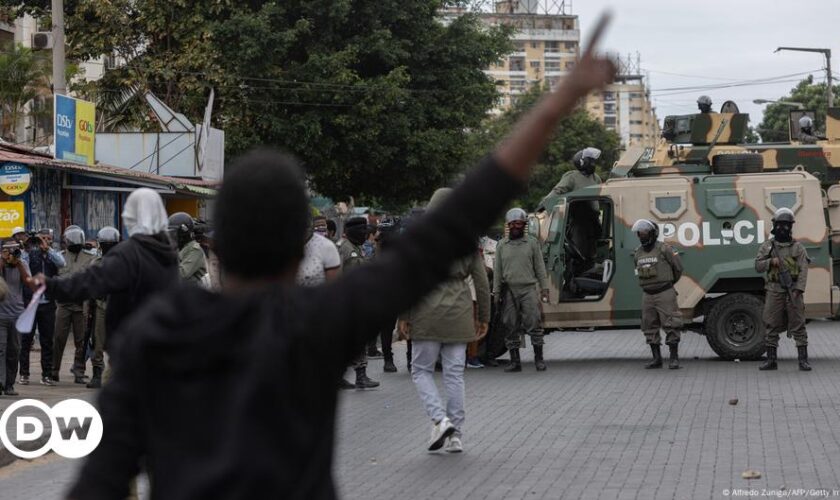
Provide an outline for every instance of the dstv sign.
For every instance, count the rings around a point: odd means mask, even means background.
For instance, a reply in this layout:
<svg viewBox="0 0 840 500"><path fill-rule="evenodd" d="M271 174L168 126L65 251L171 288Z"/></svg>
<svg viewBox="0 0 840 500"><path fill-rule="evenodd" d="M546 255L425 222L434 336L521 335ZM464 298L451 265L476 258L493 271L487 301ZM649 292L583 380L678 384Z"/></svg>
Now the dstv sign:
<svg viewBox="0 0 840 500"><path fill-rule="evenodd" d="M62 95L56 95L54 106L55 114L54 118L55 134L55 159L66 160L89 165L93 165L95 161L95 107L94 103L73 98Z"/></svg>

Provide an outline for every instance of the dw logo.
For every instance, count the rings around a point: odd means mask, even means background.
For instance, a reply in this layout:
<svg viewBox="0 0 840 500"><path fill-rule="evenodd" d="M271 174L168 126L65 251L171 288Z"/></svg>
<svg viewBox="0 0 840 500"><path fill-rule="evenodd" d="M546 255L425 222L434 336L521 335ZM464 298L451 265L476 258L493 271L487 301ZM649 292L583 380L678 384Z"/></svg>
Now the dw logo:
<svg viewBox="0 0 840 500"><path fill-rule="evenodd" d="M68 458L81 458L91 453L99 444L103 435L103 424L100 414L91 404L79 399L69 399L59 402L51 408L43 402L32 399L25 399L13 403L0 417L0 440L7 450L19 458L28 459L38 458L51 450L61 456Z"/></svg>

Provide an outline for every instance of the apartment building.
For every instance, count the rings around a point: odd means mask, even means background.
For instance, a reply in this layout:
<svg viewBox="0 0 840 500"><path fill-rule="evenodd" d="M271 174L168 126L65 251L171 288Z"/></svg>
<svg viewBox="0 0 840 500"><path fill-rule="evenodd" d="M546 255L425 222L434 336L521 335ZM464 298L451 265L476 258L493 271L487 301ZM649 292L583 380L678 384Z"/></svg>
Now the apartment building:
<svg viewBox="0 0 840 500"><path fill-rule="evenodd" d="M617 82L608 86L602 91L593 93L588 96L585 103L585 109L594 117L603 123L606 128L614 131L619 135L623 148L635 145L654 146L660 135L660 128L654 108L651 103L650 96L643 77L637 75L626 77L620 76Z"/></svg>

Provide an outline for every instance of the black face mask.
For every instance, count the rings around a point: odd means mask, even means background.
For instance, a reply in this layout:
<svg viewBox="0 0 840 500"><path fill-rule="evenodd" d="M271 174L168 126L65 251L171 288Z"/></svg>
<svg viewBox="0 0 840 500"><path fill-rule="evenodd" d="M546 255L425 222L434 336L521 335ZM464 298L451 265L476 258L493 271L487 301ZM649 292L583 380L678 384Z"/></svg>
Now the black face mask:
<svg viewBox="0 0 840 500"><path fill-rule="evenodd" d="M651 250L656 242L656 238L652 232L647 232L645 233L638 233L639 240L643 248L647 251Z"/></svg>
<svg viewBox="0 0 840 500"><path fill-rule="evenodd" d="M509 231L509 238L512 239L518 239L523 237L524 235L524 229L516 228L510 228Z"/></svg>
<svg viewBox="0 0 840 500"><path fill-rule="evenodd" d="M72 253L77 254L82 250L83 246L84 245L78 244L74 244L72 245L68 245L67 249Z"/></svg>
<svg viewBox="0 0 840 500"><path fill-rule="evenodd" d="M595 166L594 161L588 158L583 160L583 164L578 167L578 169L583 175L588 176L592 175L595 171Z"/></svg>
<svg viewBox="0 0 840 500"><path fill-rule="evenodd" d="M115 246L117 245L117 243L111 242L101 242L100 245L99 245L103 256Z"/></svg>
<svg viewBox="0 0 840 500"><path fill-rule="evenodd" d="M352 243L357 246L363 245L367 237L367 230L366 226L360 225L362 226L354 226L346 229L346 233L347 239Z"/></svg>
<svg viewBox="0 0 840 500"><path fill-rule="evenodd" d="M771 232L774 236L775 240L782 243L786 243L792 241L792 225L785 223L778 223L773 225L773 229Z"/></svg>

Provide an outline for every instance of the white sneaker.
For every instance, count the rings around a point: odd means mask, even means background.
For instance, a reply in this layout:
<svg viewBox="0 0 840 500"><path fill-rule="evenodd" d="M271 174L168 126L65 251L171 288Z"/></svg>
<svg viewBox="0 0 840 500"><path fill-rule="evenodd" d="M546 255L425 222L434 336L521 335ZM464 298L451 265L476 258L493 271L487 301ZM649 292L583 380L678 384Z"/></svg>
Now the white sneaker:
<svg viewBox="0 0 840 500"><path fill-rule="evenodd" d="M441 421L433 426L429 443L428 450L433 451L439 450L444 444L447 438L448 438L454 433L456 429L448 418L444 417Z"/></svg>
<svg viewBox="0 0 840 500"><path fill-rule="evenodd" d="M444 449L447 453L459 453L463 452L463 445L461 439L456 435L451 436L446 442Z"/></svg>

